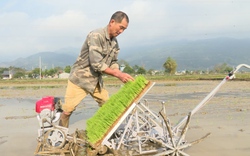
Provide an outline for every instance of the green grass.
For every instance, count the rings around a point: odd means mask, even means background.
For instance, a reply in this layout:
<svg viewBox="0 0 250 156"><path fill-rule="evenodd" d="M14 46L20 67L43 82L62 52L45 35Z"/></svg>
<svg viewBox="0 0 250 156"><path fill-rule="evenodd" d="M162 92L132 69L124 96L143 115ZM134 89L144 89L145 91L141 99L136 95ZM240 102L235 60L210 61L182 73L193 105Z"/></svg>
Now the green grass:
<svg viewBox="0 0 250 156"><path fill-rule="evenodd" d="M129 106L139 94L145 87L147 85L148 81L143 76L139 76L137 77L136 77L135 81L131 81L125 84L116 94L112 95L108 101L94 114L95 115L88 120L87 121L87 125L86 132L87 130L88 141L93 144L95 144L104 137L104 136L112 126L122 114Z"/></svg>

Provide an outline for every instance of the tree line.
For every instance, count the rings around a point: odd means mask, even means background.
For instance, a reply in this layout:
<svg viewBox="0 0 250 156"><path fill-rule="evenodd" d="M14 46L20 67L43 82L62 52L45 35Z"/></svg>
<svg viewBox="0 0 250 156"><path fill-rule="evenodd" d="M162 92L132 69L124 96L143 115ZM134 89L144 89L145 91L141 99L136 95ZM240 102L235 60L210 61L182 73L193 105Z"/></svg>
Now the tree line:
<svg viewBox="0 0 250 156"><path fill-rule="evenodd" d="M71 67L69 66L63 67L65 68L59 67L57 67L49 69L45 69L35 68L32 70L26 70L22 68L18 67L11 66L7 68L5 67L0 68L0 78L3 78L3 73L6 71L10 72L8 73L13 73L13 77L11 78L22 79L29 78L33 79L40 78L41 75L41 78L51 78L58 77L59 74L64 72L69 73L70 73Z"/></svg>
<svg viewBox="0 0 250 156"><path fill-rule="evenodd" d="M35 68L32 70L28 71L22 68L16 67L11 66L7 68L0 68L0 78L2 78L2 74L6 71L13 71L13 78L17 79L32 78L32 79L39 78L50 78L58 78L59 74L62 73L70 73L71 68L72 67L68 65L63 68L61 67L57 67L50 69L45 69ZM124 60L121 60L118 62L122 71L133 75L155 75L159 74L163 75L164 74L168 74L173 75L177 73L177 68L178 64L177 63L173 58L169 57L168 57L162 66L164 70L164 71L157 70L153 69L146 70L144 66L135 65L131 66L129 63ZM223 64L218 64L214 66L213 70L209 71L211 72L218 73L222 73L229 72L233 70L233 68L229 66L225 63L221 63ZM192 74L193 72L189 71L185 71L185 74ZM207 73L207 71L198 71L201 73Z"/></svg>

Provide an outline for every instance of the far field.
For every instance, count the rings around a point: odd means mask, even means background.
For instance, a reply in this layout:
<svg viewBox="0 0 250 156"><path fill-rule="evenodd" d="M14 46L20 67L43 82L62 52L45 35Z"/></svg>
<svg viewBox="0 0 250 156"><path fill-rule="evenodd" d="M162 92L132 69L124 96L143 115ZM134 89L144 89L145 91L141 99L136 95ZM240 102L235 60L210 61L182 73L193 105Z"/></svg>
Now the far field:
<svg viewBox="0 0 250 156"><path fill-rule="evenodd" d="M228 75L224 74L196 74L194 75L165 75L149 76L147 75L145 76L148 80L156 82L173 81L180 81L201 80L222 80ZM7 86L11 85L18 86L28 85L32 86L41 85L66 85L67 83L67 79L61 79L55 78L57 79L18 79L4 80L0 80L0 86ZM236 73L234 81L250 81L250 73ZM120 84L121 82L116 78L109 76L104 76L104 80L105 84L110 85Z"/></svg>

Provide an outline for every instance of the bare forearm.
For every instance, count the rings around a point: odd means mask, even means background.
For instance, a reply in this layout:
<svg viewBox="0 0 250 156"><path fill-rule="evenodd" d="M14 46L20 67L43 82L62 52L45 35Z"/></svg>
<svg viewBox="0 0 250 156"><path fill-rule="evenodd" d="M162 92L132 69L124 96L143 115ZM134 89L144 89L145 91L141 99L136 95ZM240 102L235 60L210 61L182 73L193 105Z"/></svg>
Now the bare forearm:
<svg viewBox="0 0 250 156"><path fill-rule="evenodd" d="M107 74L118 78L118 77L121 72L119 69L115 69L107 68L104 70L104 74L105 72Z"/></svg>
<svg viewBox="0 0 250 156"><path fill-rule="evenodd" d="M133 81L134 79L133 77L126 73L121 72L119 69L115 69L107 68L104 70L104 74L105 73L112 76L116 77L122 81L124 83L128 82L129 81Z"/></svg>

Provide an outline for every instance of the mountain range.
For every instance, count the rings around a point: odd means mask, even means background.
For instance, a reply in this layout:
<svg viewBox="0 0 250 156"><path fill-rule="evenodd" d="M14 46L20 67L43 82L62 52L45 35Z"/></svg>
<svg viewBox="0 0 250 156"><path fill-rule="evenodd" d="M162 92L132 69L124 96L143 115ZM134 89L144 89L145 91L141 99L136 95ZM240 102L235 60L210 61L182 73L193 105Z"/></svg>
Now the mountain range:
<svg viewBox="0 0 250 156"><path fill-rule="evenodd" d="M147 69L152 69L163 70L163 65L169 56L170 57L175 60L178 66L177 69L180 70L195 70L212 69L216 65L220 64L225 63L230 66L236 66L243 63L250 64L250 38L243 39L225 38L212 38L214 39L192 40L193 41L188 40L168 41L162 42L155 44L148 44L140 45L136 47L125 47L120 50L119 58L128 62L131 66L136 65L145 67ZM39 52L29 56L25 58L19 58L13 61L0 63L0 67L7 67L12 66L24 68L28 70L39 67L40 61L41 60L42 67L48 69L59 66L64 67L68 65L72 65L75 61L81 49L75 48L65 48L57 51L49 52Z"/></svg>

